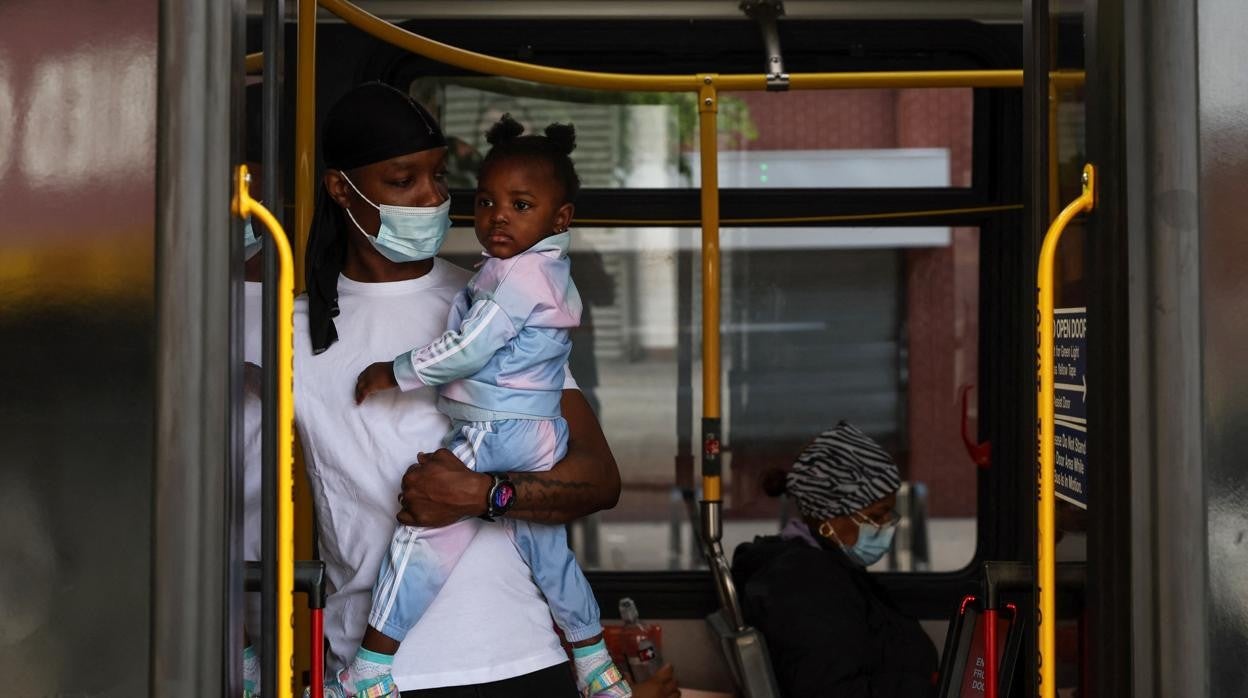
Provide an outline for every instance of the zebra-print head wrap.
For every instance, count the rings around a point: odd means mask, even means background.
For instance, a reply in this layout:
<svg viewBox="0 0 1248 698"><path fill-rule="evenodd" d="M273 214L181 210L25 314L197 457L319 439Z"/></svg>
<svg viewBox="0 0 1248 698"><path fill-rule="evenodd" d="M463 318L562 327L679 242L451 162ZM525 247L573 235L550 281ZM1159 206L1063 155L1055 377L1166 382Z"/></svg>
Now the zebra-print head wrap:
<svg viewBox="0 0 1248 698"><path fill-rule="evenodd" d="M784 480L784 488L795 501L804 517L818 521L859 511L897 491L900 485L899 469L889 455L873 440L851 424L842 421L835 427L820 434L801 452Z"/></svg>

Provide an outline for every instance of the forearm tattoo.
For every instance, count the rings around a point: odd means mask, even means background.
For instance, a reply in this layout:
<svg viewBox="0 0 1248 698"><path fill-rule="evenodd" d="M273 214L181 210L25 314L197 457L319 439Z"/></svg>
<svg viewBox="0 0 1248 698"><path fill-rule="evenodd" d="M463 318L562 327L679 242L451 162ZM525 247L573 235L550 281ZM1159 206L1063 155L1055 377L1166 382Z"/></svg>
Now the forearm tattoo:
<svg viewBox="0 0 1248 698"><path fill-rule="evenodd" d="M599 490L589 482L565 480L551 477L549 472L537 473L513 473L509 476L516 488L516 504L508 516L539 523L561 524L583 517L601 508Z"/></svg>

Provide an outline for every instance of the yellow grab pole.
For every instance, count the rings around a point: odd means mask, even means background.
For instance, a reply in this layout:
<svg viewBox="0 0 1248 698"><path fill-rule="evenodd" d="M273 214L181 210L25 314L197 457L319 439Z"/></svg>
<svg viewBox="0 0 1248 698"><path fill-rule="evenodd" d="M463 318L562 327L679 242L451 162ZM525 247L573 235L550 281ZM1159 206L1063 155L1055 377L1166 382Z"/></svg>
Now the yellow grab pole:
<svg viewBox="0 0 1248 698"><path fill-rule="evenodd" d="M1095 203L1095 169L1089 164L1084 166L1081 195L1062 210L1050 226L1043 242L1038 263L1037 284L1038 301L1037 316L1037 377L1038 389L1037 400L1039 481L1037 567L1038 604L1037 643L1040 660L1040 698L1055 698L1056 624L1055 552L1054 401L1053 353L1054 341L1054 262L1059 241L1067 226L1077 214L1093 210Z"/></svg>
<svg viewBox="0 0 1248 698"><path fill-rule="evenodd" d="M315 193L314 171L315 143L316 33L316 21L317 7L316 0L299 0L297 35L297 67L295 143L295 232L297 256L295 263L295 270L298 287L302 290L305 264L304 254L312 216Z"/></svg>
<svg viewBox="0 0 1248 698"><path fill-rule="evenodd" d="M702 334L703 451L703 501L718 503L721 499L720 419L721 415L720 398L720 255L717 118L718 99L715 75L708 74L699 77L700 86L698 99L701 186L700 190L701 206Z"/></svg>
<svg viewBox="0 0 1248 698"><path fill-rule="evenodd" d="M237 171L236 190L233 206L234 213L241 218L256 217L265 225L278 256L277 323L277 425L277 550L277 656L274 661L278 698L292 698L294 560L293 537L293 463L292 454L293 430L293 262L289 240L276 218L263 206L251 198L249 192L250 176L245 165L240 165Z"/></svg>

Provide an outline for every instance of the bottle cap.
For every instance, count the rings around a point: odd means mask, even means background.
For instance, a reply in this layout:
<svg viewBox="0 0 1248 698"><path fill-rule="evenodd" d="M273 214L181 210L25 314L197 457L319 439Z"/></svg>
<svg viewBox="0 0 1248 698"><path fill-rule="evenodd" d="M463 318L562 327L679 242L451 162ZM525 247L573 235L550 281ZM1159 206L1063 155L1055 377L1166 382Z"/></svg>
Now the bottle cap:
<svg viewBox="0 0 1248 698"><path fill-rule="evenodd" d="M619 609L621 620L625 623L636 623L639 619L639 612L633 600L626 596L619 601Z"/></svg>

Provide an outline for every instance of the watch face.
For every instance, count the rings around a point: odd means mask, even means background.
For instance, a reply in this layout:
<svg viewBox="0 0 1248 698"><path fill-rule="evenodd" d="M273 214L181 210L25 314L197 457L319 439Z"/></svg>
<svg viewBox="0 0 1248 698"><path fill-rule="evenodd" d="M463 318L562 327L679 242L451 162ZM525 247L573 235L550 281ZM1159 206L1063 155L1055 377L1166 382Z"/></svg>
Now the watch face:
<svg viewBox="0 0 1248 698"><path fill-rule="evenodd" d="M494 490L493 495L493 508L498 511L506 511L510 506L514 498L515 492L514 485L509 482L500 482Z"/></svg>

